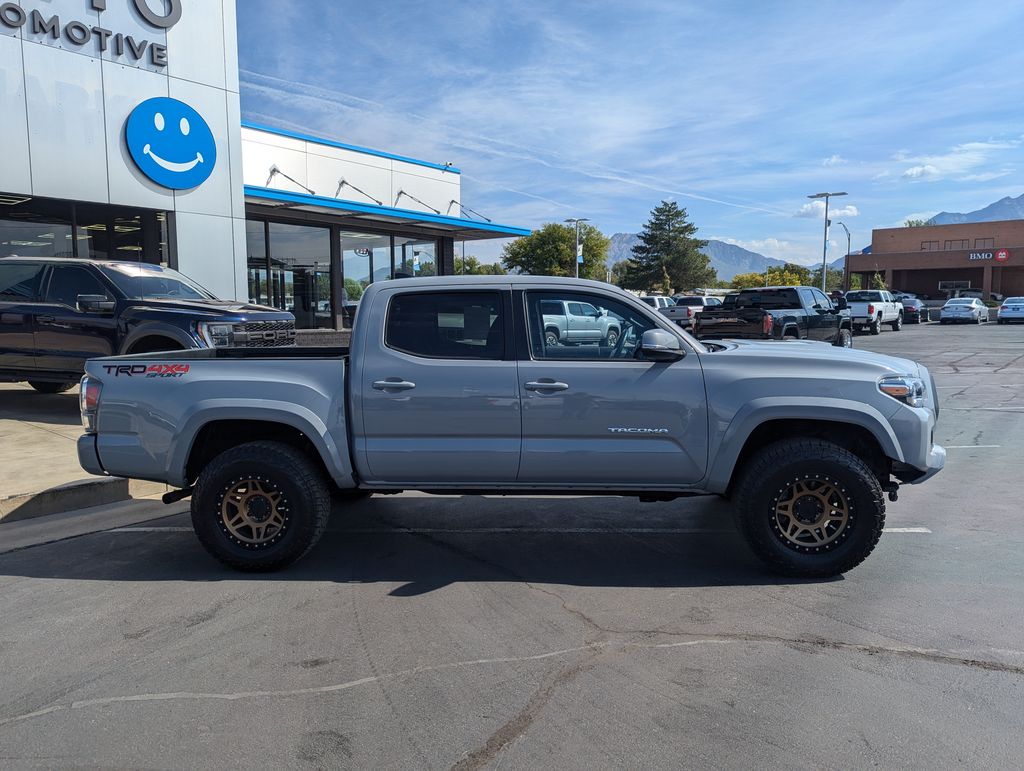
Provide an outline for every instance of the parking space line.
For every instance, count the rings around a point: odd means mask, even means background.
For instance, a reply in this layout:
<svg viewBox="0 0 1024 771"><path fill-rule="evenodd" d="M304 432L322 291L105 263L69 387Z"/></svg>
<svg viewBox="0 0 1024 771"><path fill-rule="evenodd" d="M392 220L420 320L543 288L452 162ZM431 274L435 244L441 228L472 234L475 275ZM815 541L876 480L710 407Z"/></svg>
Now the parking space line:
<svg viewBox="0 0 1024 771"><path fill-rule="evenodd" d="M965 449L988 448L1000 448L1002 445L942 445L946 449Z"/></svg>
<svg viewBox="0 0 1024 771"><path fill-rule="evenodd" d="M628 528L564 528L520 527L463 528L355 528L330 531L357 534L551 534L729 534L737 531L728 529L694 528L644 528L640 527ZM192 532L192 527L124 527L105 531L111 533L150 533L173 532ZM916 533L931 534L931 530L925 527L891 527L882 529L887 533Z"/></svg>

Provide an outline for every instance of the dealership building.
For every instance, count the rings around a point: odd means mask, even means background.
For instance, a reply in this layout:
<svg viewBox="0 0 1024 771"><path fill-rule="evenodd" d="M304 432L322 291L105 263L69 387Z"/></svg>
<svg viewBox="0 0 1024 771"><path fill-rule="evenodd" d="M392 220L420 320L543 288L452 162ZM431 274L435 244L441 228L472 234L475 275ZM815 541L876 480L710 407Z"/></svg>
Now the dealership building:
<svg viewBox="0 0 1024 771"><path fill-rule="evenodd" d="M870 250L847 256L845 285L849 287L852 276L860 276L862 286L869 286L874 273L881 275L889 288L939 299L947 297L955 290L970 289L980 290L984 299L989 299L993 293L1005 296L1024 295L1024 220L998 221L881 229L873 230Z"/></svg>
<svg viewBox="0 0 1024 771"><path fill-rule="evenodd" d="M526 229L496 224L462 206L459 168L241 121L235 0L21 0L0 4L0 256L48 256L141 261L177 268L221 297L255 301L293 311L300 329L340 329L349 322L346 307L369 283L394 277L453 273L458 242L526 235Z"/></svg>

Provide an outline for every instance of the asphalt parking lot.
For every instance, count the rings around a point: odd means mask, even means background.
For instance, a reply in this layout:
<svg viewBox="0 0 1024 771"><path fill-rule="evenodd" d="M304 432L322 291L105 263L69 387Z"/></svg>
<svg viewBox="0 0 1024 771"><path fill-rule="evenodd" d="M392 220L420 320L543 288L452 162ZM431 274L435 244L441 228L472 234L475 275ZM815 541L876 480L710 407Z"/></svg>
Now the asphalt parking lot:
<svg viewBox="0 0 1024 771"><path fill-rule="evenodd" d="M725 503L711 498L645 505L629 499L381 497L337 508L328 535L305 561L278 576L243 576L219 567L198 547L180 503L164 518L0 554L0 763L5 767L348 767L353 768L708 767L814 768L887 767L1019 767L1024 753L1024 535L1020 513L1024 423L1024 327L942 327L933 323L856 338L856 347L919 359L936 375L942 409L936 437L949 451L948 467L926 486L902 488L879 546L867 562L838 581L791 581L765 574L736 535Z"/></svg>

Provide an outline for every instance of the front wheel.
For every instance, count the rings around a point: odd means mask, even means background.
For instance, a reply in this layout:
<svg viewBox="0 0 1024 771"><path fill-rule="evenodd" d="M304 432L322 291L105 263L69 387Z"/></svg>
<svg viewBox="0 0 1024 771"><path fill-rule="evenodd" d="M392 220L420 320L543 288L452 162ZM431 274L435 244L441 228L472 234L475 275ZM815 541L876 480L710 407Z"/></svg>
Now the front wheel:
<svg viewBox="0 0 1024 771"><path fill-rule="evenodd" d="M853 348L853 336L851 330L847 328L841 328L838 332L834 345L838 347L849 348Z"/></svg>
<svg viewBox="0 0 1024 771"><path fill-rule="evenodd" d="M75 387L78 382L68 382L62 383L30 380L28 383L33 389L42 394L54 394L63 393Z"/></svg>
<svg viewBox="0 0 1024 771"><path fill-rule="evenodd" d="M237 570L249 572L273 571L294 563L312 549L324 532L331 510L331 498L327 480L321 468L304 452L282 442L257 441L237 446L221 453L200 474L192 497L191 516L194 530L202 546L219 561Z"/></svg>
<svg viewBox="0 0 1024 771"><path fill-rule="evenodd" d="M779 441L758 451L743 468L734 496L735 508L741 532L754 553L773 571L790 576L823 578L841 574L857 566L872 552L880 537L884 525L885 507L882 490L878 480L863 460L847 450L825 440L801 438Z"/></svg>
<svg viewBox="0 0 1024 771"><path fill-rule="evenodd" d="M901 313L891 324L892 331L900 331L903 325L903 317Z"/></svg>
<svg viewBox="0 0 1024 771"><path fill-rule="evenodd" d="M557 331L550 329L545 331L545 343L546 347L556 347L559 343L559 336Z"/></svg>
<svg viewBox="0 0 1024 771"><path fill-rule="evenodd" d="M605 341L605 345L610 347L614 347L617 343L619 338L619 331L616 329L610 329L607 334Z"/></svg>

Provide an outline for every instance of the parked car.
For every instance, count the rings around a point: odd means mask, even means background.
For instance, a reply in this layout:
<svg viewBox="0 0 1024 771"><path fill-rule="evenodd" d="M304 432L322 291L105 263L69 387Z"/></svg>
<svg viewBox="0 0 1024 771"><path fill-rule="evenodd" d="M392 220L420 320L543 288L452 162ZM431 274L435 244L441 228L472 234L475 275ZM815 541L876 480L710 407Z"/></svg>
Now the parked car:
<svg viewBox="0 0 1024 771"><path fill-rule="evenodd" d="M825 341L837 346L849 348L853 346L851 318L842 299L838 306L819 289L811 287L768 287L756 289L748 289L727 296L720 306L706 307L697 314L694 334L700 339L722 338L737 339L807 339Z"/></svg>
<svg viewBox="0 0 1024 771"><path fill-rule="evenodd" d="M961 297L948 300L940 311L940 324L955 323L972 323L979 324L990 321L989 309L980 299L976 298Z"/></svg>
<svg viewBox="0 0 1024 771"><path fill-rule="evenodd" d="M923 321L929 321L929 313L927 308L923 302L917 298L907 297L902 300L904 320L906 323L919 324Z"/></svg>
<svg viewBox="0 0 1024 771"><path fill-rule="evenodd" d="M1002 303L997 312L997 320L998 324L1004 324L1019 321L1024 321L1024 297L1017 296L1006 298Z"/></svg>
<svg viewBox="0 0 1024 771"><path fill-rule="evenodd" d="M608 346L616 346L620 333L620 326L617 320L609 317L607 310L596 307L590 303L558 300L547 300L542 303L542 314L546 341L550 345L564 344L597 343Z"/></svg>
<svg viewBox="0 0 1024 771"><path fill-rule="evenodd" d="M294 344L296 332L293 314L276 309L230 300L222 300L178 272L161 266L132 262L95 261L66 258L5 258L0 259L0 382L26 381L41 393L59 393L74 387L83 373L86 360L104 356L226 346L262 348Z"/></svg>
<svg viewBox="0 0 1024 771"><path fill-rule="evenodd" d="M263 571L281 568L306 555L325 531L333 491L628 495L658 501L696 494L728 494L747 544L771 569L794 576L829 576L848 571L868 557L883 532L886 494L894 501L900 484L920 484L942 470L946 450L932 442L938 412L937 393L929 370L913 361L862 351L839 351L807 341L788 344L730 341L705 346L633 296L606 283L516 275L441 277L375 282L363 294L350 349L284 349L268 352L210 350L91 360L81 388L85 435L78 440L79 462L91 473L155 480L180 488L164 497L168 502L192 496L192 523L200 542L214 557L239 570ZM551 302L603 308L622 331L615 346L561 346L544 335ZM137 376L151 367L173 379L172 387L157 387Z"/></svg>
<svg viewBox="0 0 1024 771"><path fill-rule="evenodd" d="M859 332L866 328L874 335L879 334L884 323L890 325L893 331L899 331L902 327L904 317L902 303L896 300L890 292L883 290L853 290L846 293L845 298L849 305L854 332Z"/></svg>
<svg viewBox="0 0 1024 771"><path fill-rule="evenodd" d="M901 302L907 299L917 299L919 296L913 293L903 292L894 292L893 295L894 299Z"/></svg>
<svg viewBox="0 0 1024 771"><path fill-rule="evenodd" d="M676 295L671 298L675 304L674 309L663 309L662 312L682 327L692 330L698 313L705 308L720 307L722 303L719 298L711 296Z"/></svg>

